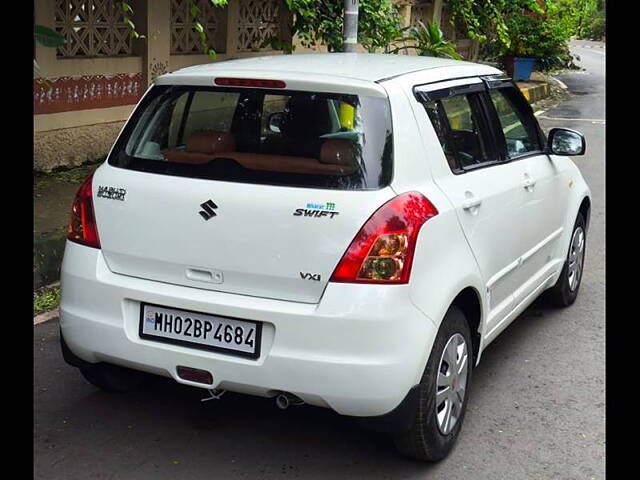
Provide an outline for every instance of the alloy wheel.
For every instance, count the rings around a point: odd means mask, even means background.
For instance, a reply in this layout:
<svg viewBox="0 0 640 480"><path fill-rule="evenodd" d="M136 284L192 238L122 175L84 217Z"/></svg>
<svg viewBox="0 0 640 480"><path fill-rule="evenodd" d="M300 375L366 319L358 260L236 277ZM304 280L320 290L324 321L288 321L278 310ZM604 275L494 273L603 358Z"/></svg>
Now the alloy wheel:
<svg viewBox="0 0 640 480"><path fill-rule="evenodd" d="M568 273L567 277L569 285L570 291L575 291L579 284L583 267L585 244L585 237L583 227L578 227L574 232L571 243L568 261Z"/></svg>
<svg viewBox="0 0 640 480"><path fill-rule="evenodd" d="M466 391L468 372L468 350L465 338L459 333L455 333L448 341L442 353L438 370L436 393L436 414L439 431L444 435L449 434L455 426L461 415Z"/></svg>

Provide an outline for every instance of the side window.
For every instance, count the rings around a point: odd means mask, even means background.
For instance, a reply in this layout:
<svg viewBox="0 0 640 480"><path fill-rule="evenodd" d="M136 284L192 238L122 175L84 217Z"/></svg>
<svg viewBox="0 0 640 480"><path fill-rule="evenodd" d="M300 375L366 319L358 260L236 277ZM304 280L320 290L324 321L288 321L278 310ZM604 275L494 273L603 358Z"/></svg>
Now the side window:
<svg viewBox="0 0 640 480"><path fill-rule="evenodd" d="M523 99L519 97L519 93L512 87L489 90L489 95L496 110L505 139L507 155L510 159L529 152L541 150L541 147L536 127L535 120L528 111Z"/></svg>
<svg viewBox="0 0 640 480"><path fill-rule="evenodd" d="M148 109L153 118L148 120L151 126L140 136L142 132L135 130L131 138L136 140L135 145L130 142L127 146L127 150L137 157L149 159L163 159L162 151L168 149L183 149L188 142L191 134L205 130L210 130L229 133L239 94L208 91L184 92L178 91L170 95L169 99L161 98L156 99L156 107Z"/></svg>
<svg viewBox="0 0 640 480"><path fill-rule="evenodd" d="M263 106L263 111L261 121L261 136L267 136L271 135L268 125L269 118L272 114L282 112L285 110L287 103L291 96L266 94L264 97Z"/></svg>
<svg viewBox="0 0 640 480"><path fill-rule="evenodd" d="M167 147L171 148L175 148L179 142L183 145L183 138L180 138L181 128L184 128L185 110L190 93L182 93L175 102L175 105L172 112L170 121Z"/></svg>
<svg viewBox="0 0 640 480"><path fill-rule="evenodd" d="M470 94L447 97L422 103L433 125L451 169L455 172L459 172L468 167L478 166L497 160L497 156L491 143L481 107L479 93Z"/></svg>
<svg viewBox="0 0 640 480"><path fill-rule="evenodd" d="M188 142L190 135L196 132L206 130L212 130L218 132L229 132L238 101L239 94L233 94L221 92L209 91L196 91L193 96L189 109L189 113L186 124L184 128L183 141Z"/></svg>

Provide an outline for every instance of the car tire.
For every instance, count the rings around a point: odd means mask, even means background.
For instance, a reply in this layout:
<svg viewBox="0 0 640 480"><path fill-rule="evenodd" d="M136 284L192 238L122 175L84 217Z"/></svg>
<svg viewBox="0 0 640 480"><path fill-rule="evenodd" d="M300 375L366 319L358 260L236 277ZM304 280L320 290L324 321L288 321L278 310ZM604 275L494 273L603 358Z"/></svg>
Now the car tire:
<svg viewBox="0 0 640 480"><path fill-rule="evenodd" d="M574 303L577 297L582 277L584 263L586 244L586 222L583 215L579 212L572 233L569 247L562 271L555 285L546 291L546 296L550 304L560 307L567 307Z"/></svg>
<svg viewBox="0 0 640 480"><path fill-rule="evenodd" d="M400 453L418 460L434 462L447 456L455 444L463 422L467 404L473 366L473 352L470 331L464 313L457 306L451 306L447 312L439 329L419 386L420 396L414 421L409 431L394 435L394 440L396 447ZM448 387L442 387L447 381L443 381L458 369L458 374ZM454 407L450 411L450 423L446 425L447 407ZM455 364L457 368L453 368L448 363ZM439 375L441 382L438 386ZM464 367L464 373L460 372Z"/></svg>
<svg viewBox="0 0 640 480"><path fill-rule="evenodd" d="M133 390L142 384L145 378L145 373L110 364L102 363L97 364L89 364L79 367L80 372L87 381L101 390L108 393L123 393Z"/></svg>

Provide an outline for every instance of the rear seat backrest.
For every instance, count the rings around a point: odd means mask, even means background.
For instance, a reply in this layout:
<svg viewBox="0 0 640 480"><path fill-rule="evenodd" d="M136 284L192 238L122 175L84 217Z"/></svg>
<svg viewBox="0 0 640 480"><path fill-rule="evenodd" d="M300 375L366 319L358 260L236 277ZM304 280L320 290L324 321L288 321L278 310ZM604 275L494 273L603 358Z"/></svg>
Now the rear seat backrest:
<svg viewBox="0 0 640 480"><path fill-rule="evenodd" d="M180 150L174 149L163 152L167 161L171 162L193 164L204 164L214 159L217 154L225 152L235 152L235 140L232 134L208 130L204 131L194 132L189 138L185 150Z"/></svg>
<svg viewBox="0 0 640 480"><path fill-rule="evenodd" d="M185 151L191 153L215 154L215 153L235 151L235 141L233 135L229 133L219 132L209 130L205 131L195 132L189 137Z"/></svg>
<svg viewBox="0 0 640 480"><path fill-rule="evenodd" d="M327 139L322 144L320 154L319 162L323 164L340 165L350 167L354 167L358 164L356 160L357 156L356 146L353 141L345 139Z"/></svg>

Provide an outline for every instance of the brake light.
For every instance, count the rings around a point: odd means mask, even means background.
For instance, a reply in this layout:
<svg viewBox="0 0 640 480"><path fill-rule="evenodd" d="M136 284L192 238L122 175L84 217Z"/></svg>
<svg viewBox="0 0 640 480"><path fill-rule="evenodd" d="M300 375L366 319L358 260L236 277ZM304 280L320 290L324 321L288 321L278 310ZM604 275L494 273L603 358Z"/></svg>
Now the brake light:
<svg viewBox="0 0 640 480"><path fill-rule="evenodd" d="M91 174L83 183L78 190L72 206L67 238L71 241L95 248L101 248L97 228L92 199L92 184L93 174Z"/></svg>
<svg viewBox="0 0 640 480"><path fill-rule="evenodd" d="M214 81L215 85L228 86L253 87L268 88L285 88L287 84L283 81L279 80L255 79L229 78L221 77L217 77Z"/></svg>
<svg viewBox="0 0 640 480"><path fill-rule="evenodd" d="M428 219L438 214L437 210L429 200L418 192L409 192L400 195L387 202L370 217L355 237L334 271L330 281L346 283L369 283L402 284L408 283L418 234L421 227Z"/></svg>

